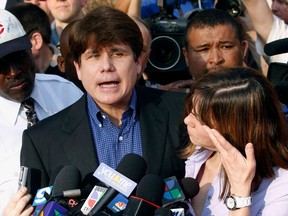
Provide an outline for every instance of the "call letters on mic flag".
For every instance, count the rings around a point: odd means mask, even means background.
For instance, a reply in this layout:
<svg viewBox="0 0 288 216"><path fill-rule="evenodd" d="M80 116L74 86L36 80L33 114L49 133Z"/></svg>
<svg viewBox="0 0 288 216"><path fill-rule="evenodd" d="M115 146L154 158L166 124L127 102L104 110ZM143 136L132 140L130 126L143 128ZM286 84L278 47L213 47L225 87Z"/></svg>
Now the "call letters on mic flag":
<svg viewBox="0 0 288 216"><path fill-rule="evenodd" d="M105 193L107 189L108 188L101 187L96 185L92 190L86 200L81 209L82 213L85 215L87 215L90 211L96 204L101 198Z"/></svg>
<svg viewBox="0 0 288 216"><path fill-rule="evenodd" d="M93 175L98 179L113 188L127 197L129 197L132 192L137 185L137 183L136 183L120 173L116 171L107 165L103 163L101 163L96 170Z"/></svg>

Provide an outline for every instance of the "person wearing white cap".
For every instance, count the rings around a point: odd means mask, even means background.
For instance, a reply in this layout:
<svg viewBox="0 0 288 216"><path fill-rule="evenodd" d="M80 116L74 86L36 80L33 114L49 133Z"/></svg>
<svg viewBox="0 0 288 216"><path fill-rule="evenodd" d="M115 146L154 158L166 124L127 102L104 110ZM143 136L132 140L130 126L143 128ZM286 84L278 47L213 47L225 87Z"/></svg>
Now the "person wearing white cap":
<svg viewBox="0 0 288 216"><path fill-rule="evenodd" d="M31 43L18 19L12 14L6 10L0 8L0 105L0 193L0 215L3 215L4 209L9 200L17 191L19 171L20 171L20 151L22 144L22 133L27 127L27 108L20 104L28 98L33 99L36 114L39 121L57 112L70 105L80 98L84 94L74 84L67 80L55 75L35 74L35 65L31 51ZM14 196L14 202L18 204L22 202L17 202L17 198L21 198L18 192L18 196ZM17 207L10 205L11 211L20 210ZM17 214L9 212L7 215L17 215Z"/></svg>

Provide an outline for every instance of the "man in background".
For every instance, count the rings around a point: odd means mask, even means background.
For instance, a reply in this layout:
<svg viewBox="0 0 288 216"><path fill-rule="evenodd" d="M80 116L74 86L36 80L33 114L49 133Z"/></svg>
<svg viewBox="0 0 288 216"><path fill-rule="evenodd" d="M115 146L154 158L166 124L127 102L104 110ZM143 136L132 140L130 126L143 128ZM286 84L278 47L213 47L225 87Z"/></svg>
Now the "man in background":
<svg viewBox="0 0 288 216"><path fill-rule="evenodd" d="M60 40L60 36L62 32L63 29L71 22L78 19L82 19L84 16L83 8L87 5L87 0L61 0L63 1L55 0L50 0L48 1L47 2L47 6L51 13L54 18L54 20L51 25L52 33L51 43L55 45L55 46L59 46Z"/></svg>
<svg viewBox="0 0 288 216"><path fill-rule="evenodd" d="M8 10L17 17L24 29L26 33L27 32L32 45L32 52L35 62L36 69L36 73L55 74L65 78L65 74L61 72L58 68L57 63L57 58L60 53L58 48L51 44L50 45L51 37L51 29L49 19L46 13L39 7L33 4L26 3L22 3L11 7Z"/></svg>
<svg viewBox="0 0 288 216"><path fill-rule="evenodd" d="M194 79L199 79L203 74L227 68L241 66L245 65L245 58L248 48L248 43L245 37L242 27L231 15L224 11L216 9L208 9L204 10L196 11L189 16L184 38L185 42L185 46L182 50L190 73L193 79L189 80L180 80L162 87L160 88L167 90L179 90L185 87L188 91Z"/></svg>
<svg viewBox="0 0 288 216"><path fill-rule="evenodd" d="M0 10L0 23L2 26L0 36L0 130L0 190L0 214L3 215L4 207L12 196L18 190L17 186L20 167L20 150L22 146L22 135L23 131L36 122L56 113L74 102L81 97L83 93L73 84L67 80L57 76L41 74L35 74L35 65L31 50L32 45L22 26L17 18L12 14L6 10ZM18 208L11 205L11 211ZM18 204L22 202L14 202ZM53 129L58 131L58 128Z"/></svg>

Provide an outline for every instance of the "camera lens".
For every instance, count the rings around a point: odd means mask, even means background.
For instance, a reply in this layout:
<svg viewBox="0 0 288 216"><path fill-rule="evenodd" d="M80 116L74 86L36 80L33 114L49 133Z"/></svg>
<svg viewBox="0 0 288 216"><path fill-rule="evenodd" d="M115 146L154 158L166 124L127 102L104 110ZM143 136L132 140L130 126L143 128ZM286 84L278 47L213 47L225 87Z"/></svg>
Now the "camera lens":
<svg viewBox="0 0 288 216"><path fill-rule="evenodd" d="M231 16L236 17L240 15L243 11L243 7L242 3L238 0L218 0L217 4L215 6L216 9L219 9L224 10L230 14Z"/></svg>
<svg viewBox="0 0 288 216"><path fill-rule="evenodd" d="M153 39L151 43L151 50L150 56L148 60L150 64L154 67L159 70L168 70L172 68L178 63L181 56L181 50L176 40L168 36L158 36Z"/></svg>

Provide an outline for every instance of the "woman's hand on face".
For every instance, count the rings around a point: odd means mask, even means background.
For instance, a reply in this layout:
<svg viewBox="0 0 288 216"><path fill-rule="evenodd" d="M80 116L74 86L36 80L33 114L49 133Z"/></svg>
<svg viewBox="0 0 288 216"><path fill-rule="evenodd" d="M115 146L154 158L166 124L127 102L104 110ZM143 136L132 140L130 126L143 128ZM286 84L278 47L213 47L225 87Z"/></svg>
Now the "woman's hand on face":
<svg viewBox="0 0 288 216"><path fill-rule="evenodd" d="M29 216L33 214L33 210L34 208L30 205L28 203L29 201L32 197L33 196L29 194L25 194L27 193L27 188L25 187L23 187L12 197L7 205L4 210L4 216Z"/></svg>
<svg viewBox="0 0 288 216"><path fill-rule="evenodd" d="M251 189L251 184L256 172L256 162L254 152L253 144L249 143L245 146L245 150L246 158L233 146L216 130L210 128L204 124L203 128L206 131L220 154L221 162L227 174L231 187L231 194L234 194L238 196L245 197L249 197Z"/></svg>

